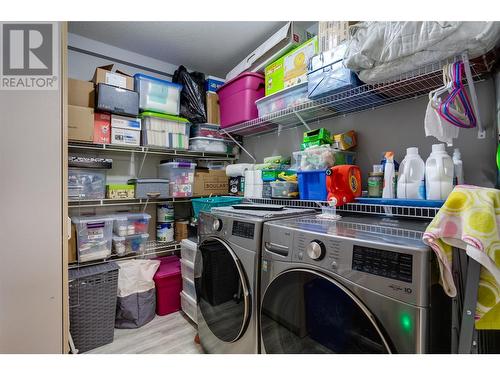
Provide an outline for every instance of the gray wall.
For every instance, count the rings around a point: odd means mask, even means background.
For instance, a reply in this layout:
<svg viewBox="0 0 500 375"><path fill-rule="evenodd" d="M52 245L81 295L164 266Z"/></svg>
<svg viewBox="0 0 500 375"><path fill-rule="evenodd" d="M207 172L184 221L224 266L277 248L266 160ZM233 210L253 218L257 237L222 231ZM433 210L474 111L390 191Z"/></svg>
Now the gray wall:
<svg viewBox="0 0 500 375"><path fill-rule="evenodd" d="M62 202L62 131L61 90L55 91L0 91L0 110L2 117L0 124L0 230L0 353L62 353L63 329L63 279L62 256L63 243L62 222L63 211Z"/></svg>
<svg viewBox="0 0 500 375"><path fill-rule="evenodd" d="M379 163L385 151L391 150L395 152L396 160L400 161L405 157L407 147L418 146L420 155L425 161L429 154L433 143L437 143L436 139L432 137L425 138L424 127L424 119L427 102L426 97L392 104L376 109L308 124L312 129L324 127L334 134L354 129L358 134L358 145L357 149L358 165L362 168L364 190L366 187L366 178L373 165ZM454 147L458 147L461 151L464 168L465 182L471 184L490 187L494 187L497 176L495 158L497 141L495 117L495 94L493 78L476 85L480 109L481 119L487 128L487 138L482 140L477 139L477 130L461 129L459 137L454 143ZM264 156L275 155L289 155L294 151L299 150L305 128L301 127L283 131L279 136L275 133L266 135L244 138L244 147L261 163ZM250 162L248 156L243 153L240 162ZM448 153L452 155L453 149L448 147Z"/></svg>

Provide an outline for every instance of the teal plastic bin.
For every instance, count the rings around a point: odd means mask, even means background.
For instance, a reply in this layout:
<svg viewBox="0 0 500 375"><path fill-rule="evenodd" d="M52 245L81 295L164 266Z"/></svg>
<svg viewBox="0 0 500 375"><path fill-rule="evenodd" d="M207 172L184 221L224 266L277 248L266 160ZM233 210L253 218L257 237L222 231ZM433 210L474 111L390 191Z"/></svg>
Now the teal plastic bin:
<svg viewBox="0 0 500 375"><path fill-rule="evenodd" d="M200 212L210 212L213 207L219 207L230 206L241 203L244 198L239 197L219 196L221 197L199 198L191 199L192 204L194 212L194 217L197 218Z"/></svg>

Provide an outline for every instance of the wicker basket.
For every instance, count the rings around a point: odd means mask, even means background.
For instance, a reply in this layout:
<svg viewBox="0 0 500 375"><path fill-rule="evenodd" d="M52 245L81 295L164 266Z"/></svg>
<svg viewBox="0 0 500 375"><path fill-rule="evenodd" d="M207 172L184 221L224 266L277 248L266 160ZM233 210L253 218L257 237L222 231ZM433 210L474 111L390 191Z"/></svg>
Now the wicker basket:
<svg viewBox="0 0 500 375"><path fill-rule="evenodd" d="M114 337L115 316L116 310L118 275L118 271L119 267L113 262L105 264L74 269L69 271L70 320L70 332L76 348L81 353L112 342Z"/></svg>

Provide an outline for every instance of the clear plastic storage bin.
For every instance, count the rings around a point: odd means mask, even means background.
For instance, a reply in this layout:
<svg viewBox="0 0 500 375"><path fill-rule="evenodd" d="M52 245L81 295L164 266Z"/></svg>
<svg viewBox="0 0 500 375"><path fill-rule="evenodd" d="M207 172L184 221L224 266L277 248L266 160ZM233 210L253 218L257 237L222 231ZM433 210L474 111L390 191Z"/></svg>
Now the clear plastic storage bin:
<svg viewBox="0 0 500 375"><path fill-rule="evenodd" d="M318 170L325 170L336 165L352 165L356 163L356 152L342 151L333 148L329 145L323 145L321 146L316 146L300 151L293 152L293 157L295 160L295 165L293 169L301 171Z"/></svg>
<svg viewBox="0 0 500 375"><path fill-rule="evenodd" d="M194 263L190 262L185 259L181 259L180 261L181 265L181 271L182 277L194 282Z"/></svg>
<svg viewBox="0 0 500 375"><path fill-rule="evenodd" d="M71 219L76 228L77 244L77 255L79 263L93 260L104 259L111 255L113 224L113 217L105 216L94 216L90 217L78 216Z"/></svg>
<svg viewBox="0 0 500 375"><path fill-rule="evenodd" d="M195 138L196 137L208 137L210 138L225 139L219 131L220 130L220 126L219 125L209 124L193 124L191 127L191 137Z"/></svg>
<svg viewBox="0 0 500 375"><path fill-rule="evenodd" d="M294 106L301 104L309 100L308 97L308 89L307 82L280 91L260 99L256 101L259 117L260 117Z"/></svg>
<svg viewBox="0 0 500 375"><path fill-rule="evenodd" d="M69 168L68 173L68 200L91 199L104 199L106 191L106 171L97 169L83 169Z"/></svg>
<svg viewBox="0 0 500 375"><path fill-rule="evenodd" d="M159 79L154 77L141 74L134 74L134 81L135 91L139 93L139 107L141 111L150 111L169 114L178 115L180 111L180 93L182 89L182 85Z"/></svg>
<svg viewBox="0 0 500 375"><path fill-rule="evenodd" d="M180 293L181 301L181 306L182 310L193 322L197 324L197 306L196 301L195 299L191 297L183 291L183 292Z"/></svg>
<svg viewBox="0 0 500 375"><path fill-rule="evenodd" d="M184 291L187 295L196 300L196 291L194 281L191 280L184 277L182 279L183 289L183 293Z"/></svg>
<svg viewBox="0 0 500 375"><path fill-rule="evenodd" d="M170 192L172 197L188 197L192 196L195 170L196 164L187 162L170 162L161 164L158 166L160 179L161 178L169 180L170 184Z"/></svg>
<svg viewBox="0 0 500 375"><path fill-rule="evenodd" d="M190 124L188 120L184 118L165 114L150 112L143 112L140 116L142 120L142 142L143 146L156 147L174 149L188 149L189 145L190 128Z"/></svg>
<svg viewBox="0 0 500 375"><path fill-rule="evenodd" d="M122 256L134 253L140 254L144 254L146 251L146 244L149 237L149 233L140 234L128 236L113 236L112 240L113 246L113 253L119 256Z"/></svg>
<svg viewBox="0 0 500 375"><path fill-rule="evenodd" d="M197 250L197 244L189 239L185 239L180 242L181 248L181 255L182 259L186 259L185 260L194 264Z"/></svg>
<svg viewBox="0 0 500 375"><path fill-rule="evenodd" d="M118 236L127 236L148 233L148 226L152 215L145 213L125 213L123 214L118 214L111 216L114 218L114 222L113 226L114 234Z"/></svg>
<svg viewBox="0 0 500 375"><path fill-rule="evenodd" d="M271 191L272 198L298 198L298 182L280 181L274 181L270 182L272 193Z"/></svg>
<svg viewBox="0 0 500 375"><path fill-rule="evenodd" d="M227 151L227 145L225 139L219 139L208 137L196 137L190 139L189 149L193 151L207 152L226 153Z"/></svg>

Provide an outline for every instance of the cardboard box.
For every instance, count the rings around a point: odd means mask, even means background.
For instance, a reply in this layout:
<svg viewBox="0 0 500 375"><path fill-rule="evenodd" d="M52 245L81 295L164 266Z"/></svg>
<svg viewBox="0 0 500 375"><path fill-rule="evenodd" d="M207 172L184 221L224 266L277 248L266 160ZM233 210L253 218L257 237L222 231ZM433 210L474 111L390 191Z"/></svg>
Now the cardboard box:
<svg viewBox="0 0 500 375"><path fill-rule="evenodd" d="M211 194L216 195L221 195L227 194L229 187L228 178L224 170L218 170L199 169L195 170L194 183L194 189L193 196L206 196Z"/></svg>
<svg viewBox="0 0 500 375"><path fill-rule="evenodd" d="M123 116L113 114L111 117L111 127L126 129L141 130L141 119L139 118Z"/></svg>
<svg viewBox="0 0 500 375"><path fill-rule="evenodd" d="M77 262L77 239L76 228L75 224L71 224L71 237L68 241L68 264Z"/></svg>
<svg viewBox="0 0 500 375"><path fill-rule="evenodd" d="M234 78L244 71L259 72L263 72L265 67L308 39L308 34L305 28L301 24L294 22L289 22L253 51L225 76L227 81L228 81Z"/></svg>
<svg viewBox="0 0 500 375"><path fill-rule="evenodd" d="M112 127L111 130L111 144L131 146L140 146L140 131L138 130L127 129Z"/></svg>
<svg viewBox="0 0 500 375"><path fill-rule="evenodd" d="M117 114L132 116L138 116L139 112L139 96L137 92L101 83L99 83L97 87L97 104L96 109L106 112Z"/></svg>
<svg viewBox="0 0 500 375"><path fill-rule="evenodd" d="M286 88L291 87L304 82L307 82L307 69L309 60L318 53L318 42L317 37L314 37L269 65L265 69L265 95L267 96Z"/></svg>
<svg viewBox="0 0 500 375"><path fill-rule="evenodd" d="M235 195L243 196L244 195L244 191L245 179L242 175L238 177L230 177L229 180L229 193Z"/></svg>
<svg viewBox="0 0 500 375"><path fill-rule="evenodd" d="M92 108L68 105L68 139L75 141L89 142L93 142L94 134L94 109Z"/></svg>
<svg viewBox="0 0 500 375"><path fill-rule="evenodd" d="M110 144L111 140L111 115L107 113L94 113L94 128L93 143L100 144Z"/></svg>
<svg viewBox="0 0 500 375"><path fill-rule="evenodd" d="M95 108L95 91L94 84L91 82L73 79L69 78L68 81L68 104L70 105L86 107Z"/></svg>
<svg viewBox="0 0 500 375"><path fill-rule="evenodd" d="M208 76L206 79L205 84L205 90L208 92L213 92L215 93L218 89L224 85L225 81L225 80L222 79L217 77L212 76Z"/></svg>
<svg viewBox="0 0 500 375"><path fill-rule="evenodd" d="M103 66L96 68L92 81L97 85L97 84L101 83L130 90L134 90L134 81L133 77L121 71L113 69L115 68L114 63L109 65Z"/></svg>
<svg viewBox="0 0 500 375"><path fill-rule="evenodd" d="M216 93L212 92L207 92L206 95L207 117L207 123L220 125L220 112L218 96Z"/></svg>

